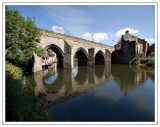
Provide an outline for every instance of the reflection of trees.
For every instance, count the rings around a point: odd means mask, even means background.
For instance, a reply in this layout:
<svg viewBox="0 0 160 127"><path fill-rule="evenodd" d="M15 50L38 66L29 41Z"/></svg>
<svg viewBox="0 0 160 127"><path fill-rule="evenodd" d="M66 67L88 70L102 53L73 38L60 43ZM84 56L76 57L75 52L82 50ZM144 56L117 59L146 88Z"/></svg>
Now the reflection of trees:
<svg viewBox="0 0 160 127"><path fill-rule="evenodd" d="M123 94L128 94L129 89L130 90L134 90L136 86L138 83L142 83L146 80L147 76L145 71L135 71L128 66L124 65L112 65L111 70L112 75L114 76L114 80L117 82L120 87L121 91L125 93Z"/></svg>

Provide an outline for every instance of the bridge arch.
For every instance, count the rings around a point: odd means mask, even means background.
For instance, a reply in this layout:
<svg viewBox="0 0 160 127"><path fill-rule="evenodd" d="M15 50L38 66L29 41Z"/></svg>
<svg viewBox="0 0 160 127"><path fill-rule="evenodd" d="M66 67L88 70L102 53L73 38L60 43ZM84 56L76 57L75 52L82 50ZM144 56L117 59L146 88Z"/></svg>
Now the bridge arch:
<svg viewBox="0 0 160 127"><path fill-rule="evenodd" d="M98 51L97 52L95 56L95 65L104 65L105 64L105 60L104 53L100 50Z"/></svg>
<svg viewBox="0 0 160 127"><path fill-rule="evenodd" d="M54 51L56 53L57 61L57 67L59 68L63 68L63 60L64 54L60 47L58 47L58 46L54 44L51 44L47 46L43 49L47 50L50 49Z"/></svg>
<svg viewBox="0 0 160 127"><path fill-rule="evenodd" d="M81 47L82 48L78 48L75 52L73 57L79 58L78 59L78 66L87 66L87 63L88 55L85 49Z"/></svg>
<svg viewBox="0 0 160 127"><path fill-rule="evenodd" d="M111 63L113 64L117 63L119 56L118 57L118 53L119 52L116 51L112 52L111 57Z"/></svg>

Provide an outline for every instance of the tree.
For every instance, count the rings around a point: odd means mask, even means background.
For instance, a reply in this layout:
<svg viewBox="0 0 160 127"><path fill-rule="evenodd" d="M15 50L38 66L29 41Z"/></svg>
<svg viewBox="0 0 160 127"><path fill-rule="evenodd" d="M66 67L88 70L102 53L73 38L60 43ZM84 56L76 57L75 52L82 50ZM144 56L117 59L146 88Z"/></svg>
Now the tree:
<svg viewBox="0 0 160 127"><path fill-rule="evenodd" d="M7 56L9 56L9 59L16 64L21 65L26 65L29 60L34 52L39 56L43 55L44 51L43 50L39 45L41 33L39 29L37 28L35 24L30 17L26 19L19 14L21 13L17 10L9 10L7 6L6 5L5 14L5 36L5 45Z"/></svg>

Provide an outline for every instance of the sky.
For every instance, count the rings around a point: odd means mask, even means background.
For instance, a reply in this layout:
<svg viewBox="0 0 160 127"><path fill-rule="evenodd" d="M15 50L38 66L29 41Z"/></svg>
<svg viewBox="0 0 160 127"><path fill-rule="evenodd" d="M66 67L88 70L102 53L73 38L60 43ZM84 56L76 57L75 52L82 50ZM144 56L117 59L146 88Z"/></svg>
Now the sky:
<svg viewBox="0 0 160 127"><path fill-rule="evenodd" d="M155 5L9 5L9 9L15 9L19 10L21 15L25 17L31 17L31 18L35 17L35 23L38 28L40 28L56 32L89 40L92 40L96 42L101 43L112 46L116 44L121 37L127 29L133 35L138 37L144 39L150 43L154 43L155 33Z"/></svg>

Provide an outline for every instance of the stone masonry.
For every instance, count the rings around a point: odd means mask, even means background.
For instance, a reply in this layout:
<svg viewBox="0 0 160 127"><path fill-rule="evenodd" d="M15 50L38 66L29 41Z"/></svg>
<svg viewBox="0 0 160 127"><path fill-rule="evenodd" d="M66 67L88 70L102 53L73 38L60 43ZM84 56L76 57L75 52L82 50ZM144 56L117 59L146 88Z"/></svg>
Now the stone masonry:
<svg viewBox="0 0 160 127"><path fill-rule="evenodd" d="M99 55L104 57L101 58L104 58L104 63L106 64L110 64L111 62L111 53L114 49L114 47L91 41L63 34L53 32L41 29L42 34L41 36L40 45L43 49L47 50L48 49L52 49L56 54L58 58L58 67L65 68L72 68L74 67L73 63L73 59L76 53L80 59L81 65L83 61L84 63L84 65L93 66L95 65L95 57L96 56L96 58L100 58L99 57L95 55ZM33 72L36 72L42 70L42 59L36 55L34 54L35 63L34 64L33 68ZM97 60L99 59L96 59Z"/></svg>

